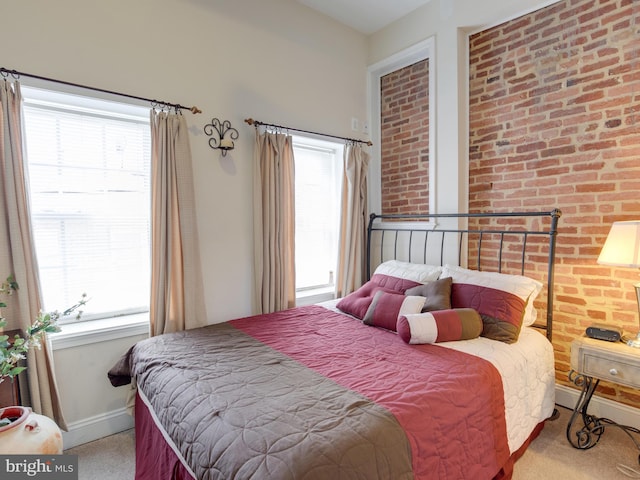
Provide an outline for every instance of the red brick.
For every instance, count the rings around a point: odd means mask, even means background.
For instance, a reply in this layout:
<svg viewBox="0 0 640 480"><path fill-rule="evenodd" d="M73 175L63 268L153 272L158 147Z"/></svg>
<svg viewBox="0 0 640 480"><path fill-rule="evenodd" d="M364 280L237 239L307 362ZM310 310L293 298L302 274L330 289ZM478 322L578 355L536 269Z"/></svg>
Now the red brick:
<svg viewBox="0 0 640 480"><path fill-rule="evenodd" d="M474 119L469 138L469 207L471 211L557 206L563 210L557 248L555 350L564 353L557 361L558 376L562 378L561 368L567 366L571 340L584 332L584 325L594 318L610 321L622 320L637 329L637 310L632 285L637 279L637 271L628 272L629 278L621 276L621 270L596 265L596 259L610 224L616 220L637 218L640 213L640 111L640 39L633 30L640 20L631 0L563 0L532 13L474 35L474 43L470 43L470 118ZM608 387L603 394L622 398L631 399L624 388ZM489 58L502 59L502 65L486 63ZM507 95L495 96L506 87L511 88Z"/></svg>
<svg viewBox="0 0 640 480"><path fill-rule="evenodd" d="M576 149L574 145L568 145L570 146L555 148L550 148L546 149L541 152L541 158L550 157L556 157L562 155L567 155L575 153Z"/></svg>

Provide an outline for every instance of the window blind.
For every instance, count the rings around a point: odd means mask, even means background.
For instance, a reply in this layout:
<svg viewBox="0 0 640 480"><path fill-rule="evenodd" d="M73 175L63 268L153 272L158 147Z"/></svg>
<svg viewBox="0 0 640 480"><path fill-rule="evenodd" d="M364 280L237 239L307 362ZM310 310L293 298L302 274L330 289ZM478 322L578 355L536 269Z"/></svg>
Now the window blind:
<svg viewBox="0 0 640 480"><path fill-rule="evenodd" d="M147 108L131 108L124 114L120 104L56 93L49 96L40 92L31 96L23 89L25 100L24 108L26 153L28 169L32 224L44 305L45 310L63 310L77 301L85 291L90 300L85 307L84 320L109 317L148 310L150 261L150 133Z"/></svg>
<svg viewBox="0 0 640 480"><path fill-rule="evenodd" d="M334 284L335 271L337 267L338 242L340 215L340 195L342 168L342 145L329 142L315 142L311 139L296 136L293 144L295 161L295 243L296 287L298 291L330 286Z"/></svg>

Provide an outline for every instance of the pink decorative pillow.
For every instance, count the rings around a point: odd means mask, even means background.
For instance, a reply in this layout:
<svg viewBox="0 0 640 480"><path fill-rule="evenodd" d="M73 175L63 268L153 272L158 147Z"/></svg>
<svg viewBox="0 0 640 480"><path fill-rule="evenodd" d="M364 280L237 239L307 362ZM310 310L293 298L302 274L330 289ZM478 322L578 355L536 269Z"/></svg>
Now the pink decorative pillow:
<svg viewBox="0 0 640 480"><path fill-rule="evenodd" d="M443 275L451 276L453 280L451 296L451 308L473 308L480 314L484 325L482 336L507 343L513 343L517 341L522 326L527 304L533 301L542 286L539 282L523 276L505 274L494 272L482 272L455 266L446 265L443 270Z"/></svg>
<svg viewBox="0 0 640 480"><path fill-rule="evenodd" d="M482 336L507 343L514 343L519 338L525 306L525 302L516 295L502 290L477 285L463 284L452 284L452 308L459 308L467 307L475 309L480 313L484 323Z"/></svg>
<svg viewBox="0 0 640 480"><path fill-rule="evenodd" d="M396 326L399 316L420 313L426 298L417 296L407 296L403 294L377 291L362 321L368 325L384 328L388 330L396 331Z"/></svg>
<svg viewBox="0 0 640 480"><path fill-rule="evenodd" d="M413 263L396 260L390 260L384 262L377 266L371 279L382 287L403 293L409 288L417 286L437 280L442 270L441 266Z"/></svg>
<svg viewBox="0 0 640 480"><path fill-rule="evenodd" d="M405 291L409 289L417 286L421 286L422 284L411 280L397 277L390 276L382 274L374 274L370 281L386 289L400 293L405 293Z"/></svg>
<svg viewBox="0 0 640 480"><path fill-rule="evenodd" d="M355 291L341 299L336 305L338 309L361 320L363 319L377 291L393 292L394 291L382 287L373 281L369 281Z"/></svg>
<svg viewBox="0 0 640 480"><path fill-rule="evenodd" d="M437 280L442 270L441 266L417 264L395 260L389 260L378 265L371 279L357 290L341 299L337 305L338 309L359 319L363 319L376 291L404 293L407 289Z"/></svg>
<svg viewBox="0 0 640 480"><path fill-rule="evenodd" d="M397 331L399 335L407 344L427 344L471 339L479 337L483 328L483 322L479 314L474 309L464 308L428 312L417 314L399 316L397 323Z"/></svg>

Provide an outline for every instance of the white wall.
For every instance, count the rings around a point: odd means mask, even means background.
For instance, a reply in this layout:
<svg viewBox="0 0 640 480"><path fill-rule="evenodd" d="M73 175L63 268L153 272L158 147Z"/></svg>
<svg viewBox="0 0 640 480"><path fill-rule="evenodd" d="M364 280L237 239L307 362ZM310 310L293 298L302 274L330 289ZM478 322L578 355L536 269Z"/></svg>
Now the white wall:
<svg viewBox="0 0 640 480"><path fill-rule="evenodd" d="M0 0L5 46L0 61L2 67L139 96L200 107L202 115L185 114L191 130L191 143L195 175L195 189L208 319L210 323L251 314L252 290L252 163L254 129L242 121L247 117L325 133L357 137L351 130L351 118L366 119L367 38L291 0L112 0L99 2L82 0ZM139 336L55 350L54 359L66 418L75 442L87 439L84 432L112 423L117 431L123 419L112 417L124 407L126 388L113 389L106 381L107 369ZM236 149L224 158L210 147L202 128L215 117L230 121L240 134ZM23 84L34 83L25 77Z"/></svg>
<svg viewBox="0 0 640 480"><path fill-rule="evenodd" d="M242 121L247 117L339 135L356 136L350 127L352 116L364 120L366 113L366 38L292 0L111 0L107 2L29 0L21 1L0 0L0 10L4 19L3 36L12 46L3 50L0 63L3 67L141 96L198 106L204 113L197 115L185 113L192 132L191 143L195 174L195 187L209 320L215 322L250 313L252 278L252 159L254 130ZM230 120L240 134L236 149L224 159L209 147L202 128L214 117Z"/></svg>
<svg viewBox="0 0 640 480"><path fill-rule="evenodd" d="M126 400L130 389L129 385L115 388L111 385L106 373L134 343L147 338L146 334L139 335L111 339L107 341L94 338L95 342L81 345L74 345L75 341L62 341L54 340L54 362L56 377L68 431L63 433L64 447L68 448L133 427L133 420L126 408Z"/></svg>

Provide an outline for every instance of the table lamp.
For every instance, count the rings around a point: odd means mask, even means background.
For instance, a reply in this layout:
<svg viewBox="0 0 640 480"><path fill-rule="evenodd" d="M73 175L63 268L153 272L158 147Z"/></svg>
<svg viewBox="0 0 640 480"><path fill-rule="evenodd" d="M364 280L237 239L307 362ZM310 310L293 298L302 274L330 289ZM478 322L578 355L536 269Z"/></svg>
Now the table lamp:
<svg viewBox="0 0 640 480"><path fill-rule="evenodd" d="M619 221L612 224L610 231L597 261L598 264L623 267L636 268L640 268L640 220L632 221ZM640 329L636 336L629 338L625 335L623 338L627 345L640 348ZM640 313L640 283L635 284L636 296Z"/></svg>

